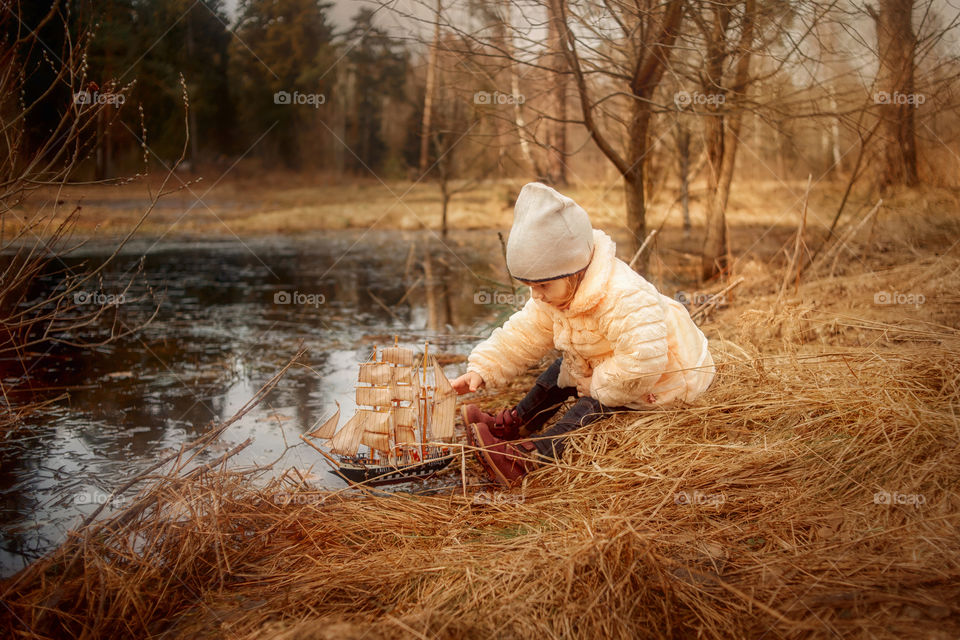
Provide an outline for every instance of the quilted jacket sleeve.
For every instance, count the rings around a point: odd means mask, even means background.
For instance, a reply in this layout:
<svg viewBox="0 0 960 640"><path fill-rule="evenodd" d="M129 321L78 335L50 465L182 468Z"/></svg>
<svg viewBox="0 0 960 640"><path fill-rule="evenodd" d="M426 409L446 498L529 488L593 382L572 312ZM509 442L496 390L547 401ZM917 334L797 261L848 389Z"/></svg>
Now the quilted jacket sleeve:
<svg viewBox="0 0 960 640"><path fill-rule="evenodd" d="M477 372L490 387L502 386L539 361L554 345L552 320L535 299L529 298L523 308L509 318L502 327L495 329L489 338L477 345L469 355L467 371Z"/></svg>
<svg viewBox="0 0 960 640"><path fill-rule="evenodd" d="M664 373L668 363L668 330L665 311L661 305L657 291L632 286L609 292L604 302L599 327L609 342L613 345L613 355L595 367L592 376L590 395L606 406L619 406L638 403L646 403L646 397Z"/></svg>

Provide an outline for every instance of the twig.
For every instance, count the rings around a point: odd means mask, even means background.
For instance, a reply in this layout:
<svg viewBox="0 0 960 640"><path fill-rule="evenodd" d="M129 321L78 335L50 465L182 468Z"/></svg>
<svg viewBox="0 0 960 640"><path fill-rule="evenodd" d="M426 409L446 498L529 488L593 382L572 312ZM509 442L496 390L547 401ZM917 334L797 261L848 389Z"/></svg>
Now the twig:
<svg viewBox="0 0 960 640"><path fill-rule="evenodd" d="M410 294L423 280L423 275L418 276L414 283L408 288L404 294L393 306L398 306L402 304L407 298Z"/></svg>
<svg viewBox="0 0 960 640"><path fill-rule="evenodd" d="M632 269L644 250L652 240L657 234L658 230L654 228L647 236L644 241L635 253L630 262L629 263L629 267Z"/></svg>
<svg viewBox="0 0 960 640"><path fill-rule="evenodd" d="M816 264L824 264L829 260L840 254L839 251L842 247L846 246L846 242L870 219L876 214L882 204L883 200L881 197L874 206L857 224L853 225L839 237L837 241L832 245Z"/></svg>
<svg viewBox="0 0 960 640"><path fill-rule="evenodd" d="M395 314L393 310L389 307L378 297L368 288L366 290L368 294L377 304L391 315L395 320L400 321L400 318Z"/></svg>
<svg viewBox="0 0 960 640"><path fill-rule="evenodd" d="M461 479L463 494L464 499L467 497L466 472L466 463L465 448L461 446Z"/></svg>
<svg viewBox="0 0 960 640"><path fill-rule="evenodd" d="M794 251L785 270L784 277L779 290L777 300L778 306L787 287L795 266L797 267L797 286L799 281L799 276L801 265L798 264L800 248L805 230L809 195L812 183L812 174L808 176L808 182L804 196L801 215L801 220L797 232L795 242Z"/></svg>
<svg viewBox="0 0 960 640"><path fill-rule="evenodd" d="M136 476L112 492L108 500L98 508L82 522L79 528L83 529L92 522L109 502L166 464L180 457L187 451L194 449L199 453L215 440L230 426L240 419L256 406L273 388L290 367L299 360L306 351L305 347L301 347L295 356L242 407L230 418L199 438L188 444L175 454L170 455ZM182 464L188 464L192 458Z"/></svg>
<svg viewBox="0 0 960 640"><path fill-rule="evenodd" d="M705 313L709 309L717 305L724 295L731 290L745 281L745 277L741 276L717 293L711 296L710 299L690 313L691 318L695 320L698 315Z"/></svg>
<svg viewBox="0 0 960 640"><path fill-rule="evenodd" d="M882 122L882 119L878 119L864 140L862 133L859 134L860 138L860 146L857 159L837 211L832 221L827 233L827 238L832 236L841 215L845 207L852 190L853 186L860 174L860 169L865 153L867 146ZM824 245L822 243L816 250L808 262L812 263L816 259L817 255ZM861 117L866 110L866 109L861 112Z"/></svg>
<svg viewBox="0 0 960 640"><path fill-rule="evenodd" d="M110 498L83 521L76 531L83 531L88 538L103 531L109 526L118 527L128 522L135 517L155 500L151 497L146 497L127 507L110 519L91 531L88 526L107 504L135 484L149 477L152 472L166 464L181 457L185 451L197 448L201 450L222 434L228 427L240 419L261 402L291 366L307 351L301 346L296 355L242 407L229 419L199 438L185 446L176 454L169 456L135 477L111 493ZM5 599L19 584L30 579L46 570L50 563L55 561L57 549L46 556L45 561L37 561L11 581L2 595ZM76 550L63 571L63 575L69 575L80 559L84 548L81 544ZM229 451L218 459L214 464L219 464L249 445L248 441ZM170 481L175 472L171 472L159 482ZM38 614L38 620L44 616L45 611ZM60 548L69 545L69 539ZM180 464L177 471L184 467ZM184 477L190 477L191 472Z"/></svg>

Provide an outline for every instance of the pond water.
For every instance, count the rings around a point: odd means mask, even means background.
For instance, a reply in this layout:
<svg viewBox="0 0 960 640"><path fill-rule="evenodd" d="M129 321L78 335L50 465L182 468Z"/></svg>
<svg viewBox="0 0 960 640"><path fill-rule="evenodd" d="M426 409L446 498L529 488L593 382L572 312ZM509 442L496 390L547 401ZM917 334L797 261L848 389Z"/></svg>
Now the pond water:
<svg viewBox="0 0 960 640"><path fill-rule="evenodd" d="M430 353L444 355L445 370L451 378L464 372L463 356L512 310L490 279L504 281L505 275L498 236L492 231L455 232L443 243L433 232L355 231L224 241L141 240L129 245L107 270L101 283L80 296L117 296L132 276L134 284L124 293L120 327L136 325L156 309L156 318L132 335L98 347L41 346L26 358L25 367L14 361L0 362L5 387L31 390L31 399L70 395L28 417L25 426L0 443L0 575L8 576L49 550L123 482L206 431L211 423L231 417L295 354L301 341L308 351L304 366L291 369L263 403L227 430L221 442L203 455L206 462L251 437L254 443L229 461L234 466L271 463L292 444L278 468L311 469L328 486L343 486L318 454L298 439L341 405L343 417L352 415L357 364L370 358L374 345L387 346L397 334L401 344L422 352L424 340L430 340ZM36 280L36 297L55 286L54 268L81 270L100 263L111 251L111 247L90 245L50 264L51 275ZM74 331L74 337L92 341L105 334L105 324Z"/></svg>

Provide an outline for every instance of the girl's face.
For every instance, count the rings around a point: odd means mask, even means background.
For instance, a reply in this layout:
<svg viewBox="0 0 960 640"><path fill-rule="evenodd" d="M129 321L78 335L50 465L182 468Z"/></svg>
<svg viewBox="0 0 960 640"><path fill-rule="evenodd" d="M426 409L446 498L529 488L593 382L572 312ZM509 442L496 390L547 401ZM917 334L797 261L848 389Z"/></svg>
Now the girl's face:
<svg viewBox="0 0 960 640"><path fill-rule="evenodd" d="M562 309L569 304L573 297L575 290L575 286L572 277L569 276L558 279L534 283L535 282L520 281L530 287L533 298L547 303Z"/></svg>

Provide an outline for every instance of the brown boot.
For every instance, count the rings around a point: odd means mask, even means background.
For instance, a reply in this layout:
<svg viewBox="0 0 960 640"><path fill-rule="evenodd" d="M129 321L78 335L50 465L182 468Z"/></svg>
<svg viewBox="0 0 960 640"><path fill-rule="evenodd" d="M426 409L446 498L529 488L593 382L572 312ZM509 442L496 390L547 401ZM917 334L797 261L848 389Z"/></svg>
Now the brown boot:
<svg viewBox="0 0 960 640"><path fill-rule="evenodd" d="M477 423L468 426L468 432L472 432L472 440L479 449L478 454L481 462L490 477L504 488L509 488L518 483L528 473L539 467L547 460L539 454L532 440L509 441L495 437L485 423Z"/></svg>
<svg viewBox="0 0 960 640"><path fill-rule="evenodd" d="M468 425L477 424L484 424L488 426L490 433L500 439L507 440L514 440L520 437L519 430L522 423L516 409L503 409L495 415L484 412L475 404L462 405L461 412L464 424L467 429L468 436L472 437Z"/></svg>

